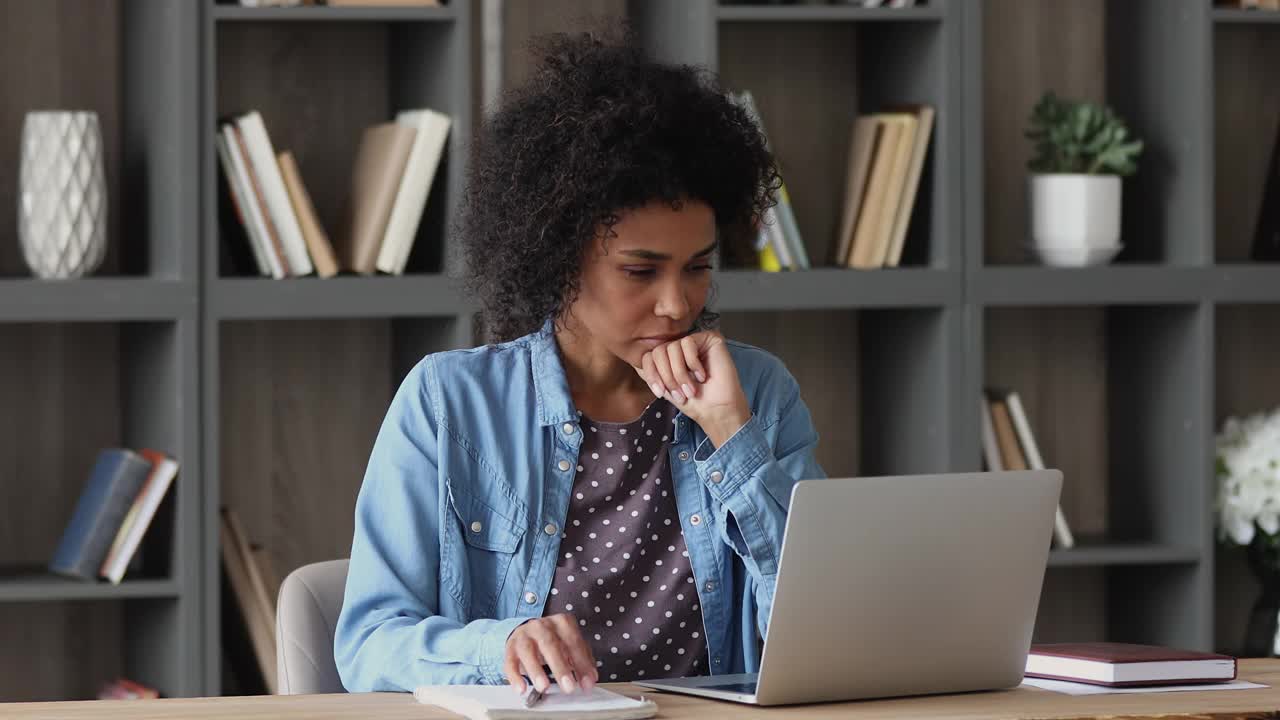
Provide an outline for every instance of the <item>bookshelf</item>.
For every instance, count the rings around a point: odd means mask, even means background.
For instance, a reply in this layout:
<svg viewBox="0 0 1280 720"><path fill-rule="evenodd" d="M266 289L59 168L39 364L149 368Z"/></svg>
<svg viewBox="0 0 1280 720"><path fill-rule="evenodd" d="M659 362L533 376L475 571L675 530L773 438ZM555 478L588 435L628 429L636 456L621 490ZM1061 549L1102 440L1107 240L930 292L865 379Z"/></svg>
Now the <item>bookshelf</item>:
<svg viewBox="0 0 1280 720"><path fill-rule="evenodd" d="M212 136L221 117L254 109L261 113L276 151L292 149L322 225L333 238L341 230L356 146L364 127L391 120L398 110L429 106L453 117L449 139L404 276L270 279L237 275L221 260L228 237L217 224L218 162L212 146L202 147L203 373L201 414L204 469L202 573L209 605L202 629L203 686L208 694L242 692L222 669L223 620L217 513L223 504L235 510L252 542L264 545L280 577L301 564L348 555L353 527L352 510L371 446L389 401L404 374L427 352L473 345L471 312L450 276L456 262L447 242L448 221L459 197L472 117L472 7L466 0L453 0L441 8L244 8L203 3L202 134Z"/></svg>
<svg viewBox="0 0 1280 720"><path fill-rule="evenodd" d="M1271 360L1280 346L1280 265L1249 262L1248 249L1280 96L1264 69L1280 65L1280 15L1214 9L1207 0L935 0L907 11L826 5L738 6L713 0L636 0L595 5L595 19L630 17L653 56L716 68L731 88L753 90L774 144L814 269L803 274L724 269L717 279L725 333L777 352L800 380L821 436L819 458L832 475L971 470L981 466L976 401L988 383L1019 389L1047 459L1068 472L1063 502L1080 545L1052 552L1036 638L1131 640L1235 651L1254 588L1236 557L1215 548L1212 515L1212 435L1224 416L1280 404L1280 379ZM0 576L0 700L90 698L101 680L123 673L175 696L235 692L224 682L217 508L231 504L281 576L302 564L348 553L354 501L372 440L399 380L423 354L476 343L472 308L451 279L459 261L447 229L461 189L464 153L478 112L478 3L456 0L439 9L255 8L161 0L106 0L87 10L71 0L27 1L0 10L0 62L28 69L0 88L0 192L13 197L21 113L45 105L98 109L104 124L111 228L107 261L95 277L57 284L29 279L16 246L15 202L0 203L0 465L14 470L0 487L0 563L31 566L46 562L98 448L119 443L167 447L180 460L171 573L110 586L72 583L32 571ZM338 228L358 132L404 108L426 105L455 117L449 145L405 276L272 280L237 275L225 264L217 211L218 162L210 138L222 114L258 109L278 149L292 149L325 228ZM1111 103L1149 143L1138 173L1125 184L1124 252L1109 266L1067 271L1032 264L1020 249L1026 223L1023 123L1036 97L1046 88ZM850 272L824 266L841 211L849 126L855 114L902 101L928 101L939 111L902 268ZM564 27L580 10L574 1L548 0L541 13L510 5L503 37L503 68L520 76L523 35Z"/></svg>
<svg viewBox="0 0 1280 720"><path fill-rule="evenodd" d="M0 91L0 291L0 463L6 470L0 485L0 562L8 568L0 577L0 701L92 698L101 683L121 674L151 684L170 696L200 693L198 627L204 610L201 577L195 558L199 547L198 324L197 148L194 38L198 7L156 0L84 4L65 1L8 3L0 14L0 62L13 69ZM18 143L24 113L39 109L86 109L98 112L103 134L108 195L108 256L94 277L63 281L32 280L17 244ZM44 571L101 447L155 447L179 459L182 467L170 498L176 515L173 536L142 551L160 554L164 573L126 578L120 585L80 583Z"/></svg>

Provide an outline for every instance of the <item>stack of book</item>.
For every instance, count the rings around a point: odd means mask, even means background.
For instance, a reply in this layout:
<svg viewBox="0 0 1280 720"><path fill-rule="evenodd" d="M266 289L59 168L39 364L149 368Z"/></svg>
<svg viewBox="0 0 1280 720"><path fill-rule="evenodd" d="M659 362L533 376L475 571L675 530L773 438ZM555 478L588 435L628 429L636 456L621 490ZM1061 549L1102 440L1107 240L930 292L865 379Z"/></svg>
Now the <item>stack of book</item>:
<svg viewBox="0 0 1280 720"><path fill-rule="evenodd" d="M137 451L126 448L111 448L101 451L49 565L49 570L59 575L84 580L105 579L116 585L120 583L136 557L138 549L178 472L178 462L158 451L149 449Z"/></svg>
<svg viewBox="0 0 1280 720"><path fill-rule="evenodd" d="M847 170L845 203L831 261L834 266L861 269L896 267L900 264L934 123L935 110L929 105L915 105L894 111L860 115L853 124Z"/></svg>
<svg viewBox="0 0 1280 720"><path fill-rule="evenodd" d="M987 469L993 471L1037 470L1046 468L1021 401L1016 391L993 387L985 390L981 410L981 421L983 453ZM1060 504L1055 516L1054 539L1061 548L1072 548L1076 543Z"/></svg>
<svg viewBox="0 0 1280 720"><path fill-rule="evenodd" d="M315 274L325 278L347 271L367 275L376 273L403 274L433 182L443 154L451 122L450 117L427 108L399 112L394 121L366 128L357 147L345 224L333 244L321 224L291 152L276 153L261 115L256 110L222 121L216 141L223 172L221 193L223 223L230 222L243 230L243 240L228 238L234 265L254 267L259 275L277 279Z"/></svg>

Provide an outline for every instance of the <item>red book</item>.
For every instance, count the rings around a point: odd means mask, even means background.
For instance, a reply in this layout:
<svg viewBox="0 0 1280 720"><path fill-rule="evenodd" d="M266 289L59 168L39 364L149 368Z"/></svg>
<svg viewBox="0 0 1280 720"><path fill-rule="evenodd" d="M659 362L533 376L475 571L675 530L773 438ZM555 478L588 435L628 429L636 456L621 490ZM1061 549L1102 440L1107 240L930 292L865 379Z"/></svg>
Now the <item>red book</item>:
<svg viewBox="0 0 1280 720"><path fill-rule="evenodd" d="M1088 643L1033 644L1027 659L1025 676L1086 683L1113 687L1227 682L1236 679L1237 667L1236 658L1225 655L1138 644L1092 642Z"/></svg>

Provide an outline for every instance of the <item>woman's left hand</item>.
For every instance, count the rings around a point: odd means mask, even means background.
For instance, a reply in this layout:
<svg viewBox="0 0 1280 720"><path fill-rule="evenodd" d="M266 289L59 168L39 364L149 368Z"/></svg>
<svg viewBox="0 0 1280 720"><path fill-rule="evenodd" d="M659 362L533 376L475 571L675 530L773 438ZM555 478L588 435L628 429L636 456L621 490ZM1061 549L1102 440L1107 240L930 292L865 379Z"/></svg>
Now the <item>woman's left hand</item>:
<svg viewBox="0 0 1280 720"><path fill-rule="evenodd" d="M648 384L656 396L666 398L701 427L717 449L750 419L750 409L724 337L716 331L701 331L659 346L644 354L641 367L635 368L640 377Z"/></svg>

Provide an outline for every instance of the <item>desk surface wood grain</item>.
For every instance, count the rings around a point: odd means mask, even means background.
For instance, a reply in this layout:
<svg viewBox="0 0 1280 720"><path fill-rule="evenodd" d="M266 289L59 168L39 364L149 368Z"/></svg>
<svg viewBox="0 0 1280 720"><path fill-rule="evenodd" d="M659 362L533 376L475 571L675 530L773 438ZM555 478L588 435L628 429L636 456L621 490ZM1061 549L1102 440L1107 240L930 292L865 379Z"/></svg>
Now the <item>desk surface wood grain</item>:
<svg viewBox="0 0 1280 720"><path fill-rule="evenodd" d="M1240 669L1241 678L1269 686L1265 688L1227 691L1071 696L1030 688L966 694L763 708L649 691L626 684L608 684L609 688L633 697L644 694L656 700L660 709L658 717L689 720L718 717L787 719L876 718L934 718L946 720L1038 720L1086 718L1122 719L1187 717L1219 719L1280 720L1280 660L1243 660ZM436 708L419 704L408 694L372 693L343 695L266 696L148 700L0 704L0 716L7 718L129 718L133 719L166 718L298 718L321 719L360 718L433 720L458 717Z"/></svg>

